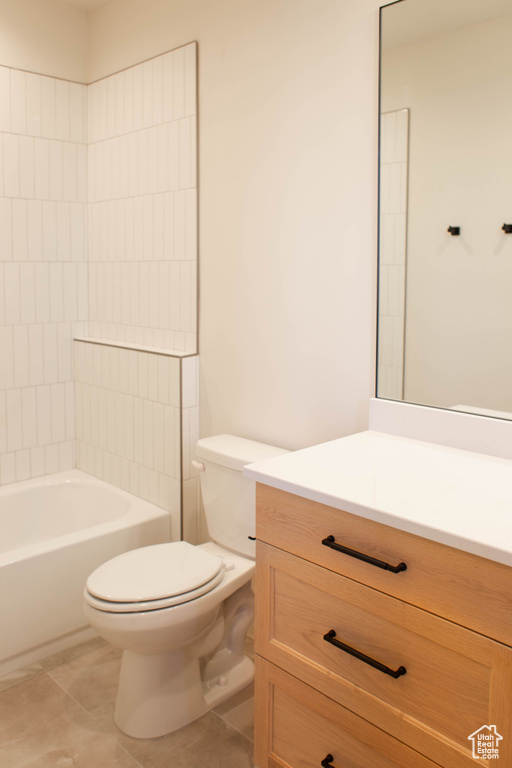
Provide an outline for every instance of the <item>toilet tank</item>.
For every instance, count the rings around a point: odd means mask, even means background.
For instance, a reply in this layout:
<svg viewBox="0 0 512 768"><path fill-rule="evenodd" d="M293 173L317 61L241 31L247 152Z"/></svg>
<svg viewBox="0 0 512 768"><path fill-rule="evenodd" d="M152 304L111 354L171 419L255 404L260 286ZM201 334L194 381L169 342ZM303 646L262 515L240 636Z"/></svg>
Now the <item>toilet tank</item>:
<svg viewBox="0 0 512 768"><path fill-rule="evenodd" d="M255 558L255 542L248 537L255 537L255 482L244 478L242 474L243 467L248 464L287 453L284 449L230 435L219 435L199 440L196 446L196 458L205 467L200 473L201 490L207 525L211 540L225 548L251 558Z"/></svg>

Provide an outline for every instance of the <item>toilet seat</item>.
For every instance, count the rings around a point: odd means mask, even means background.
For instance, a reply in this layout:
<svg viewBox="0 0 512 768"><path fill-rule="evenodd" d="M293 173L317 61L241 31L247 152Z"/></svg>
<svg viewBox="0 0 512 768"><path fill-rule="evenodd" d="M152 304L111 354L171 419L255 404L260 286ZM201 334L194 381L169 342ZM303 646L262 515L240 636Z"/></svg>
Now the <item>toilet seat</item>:
<svg viewBox="0 0 512 768"><path fill-rule="evenodd" d="M142 602L129 602L125 603L109 601L98 598L85 590L84 596L87 603L98 610L110 613L139 613L158 610L189 602L209 592L222 581L224 574L224 569L223 567L217 576L209 582L196 589L186 593L172 597Z"/></svg>
<svg viewBox="0 0 512 768"><path fill-rule="evenodd" d="M174 542L145 547L130 551L112 559L95 570L88 578L85 591L85 598L90 605L103 611L129 613L157 610L190 601L212 590L224 578L225 564L221 558L186 542Z"/></svg>

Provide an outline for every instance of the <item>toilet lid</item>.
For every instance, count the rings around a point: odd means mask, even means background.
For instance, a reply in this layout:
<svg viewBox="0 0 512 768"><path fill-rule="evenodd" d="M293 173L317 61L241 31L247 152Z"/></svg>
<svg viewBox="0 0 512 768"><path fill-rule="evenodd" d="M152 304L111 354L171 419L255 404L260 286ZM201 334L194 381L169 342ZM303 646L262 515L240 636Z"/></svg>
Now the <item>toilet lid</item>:
<svg viewBox="0 0 512 768"><path fill-rule="evenodd" d="M224 576L224 567L220 572L210 581L198 588L184 594L154 600L134 602L115 602L104 600L93 595L85 589L84 594L85 601L92 607L107 613L139 613L164 609L190 602L213 590L214 587L221 582Z"/></svg>
<svg viewBox="0 0 512 768"><path fill-rule="evenodd" d="M97 568L88 578L86 588L90 594L102 600L116 603L135 603L160 600L185 594L197 590L213 580L225 568L221 558L186 542L172 542L144 547L127 552L114 558Z"/></svg>

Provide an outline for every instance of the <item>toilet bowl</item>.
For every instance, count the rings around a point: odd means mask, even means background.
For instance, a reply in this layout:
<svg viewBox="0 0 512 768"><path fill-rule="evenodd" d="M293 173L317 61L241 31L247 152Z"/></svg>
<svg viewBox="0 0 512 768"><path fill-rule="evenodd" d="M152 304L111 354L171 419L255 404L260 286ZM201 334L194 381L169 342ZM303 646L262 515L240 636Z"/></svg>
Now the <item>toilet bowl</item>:
<svg viewBox="0 0 512 768"><path fill-rule="evenodd" d="M250 584L254 571L254 484L240 476L244 464L286 452L271 446L224 435L199 441L196 454L200 461L202 492L209 532L215 532L215 541L195 546L185 542L159 544L130 551L103 564L89 576L84 593L84 612L91 626L106 640L123 651L114 718L121 731L136 738L151 738L170 733L196 719L249 684L253 678L254 664L244 653L245 636L254 616L254 598Z"/></svg>

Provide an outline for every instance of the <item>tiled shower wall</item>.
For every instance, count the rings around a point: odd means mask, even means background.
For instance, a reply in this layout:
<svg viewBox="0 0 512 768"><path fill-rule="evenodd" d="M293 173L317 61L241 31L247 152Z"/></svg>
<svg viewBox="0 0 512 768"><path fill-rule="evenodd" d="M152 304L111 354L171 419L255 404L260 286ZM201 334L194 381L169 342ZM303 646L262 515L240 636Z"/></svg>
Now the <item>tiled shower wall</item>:
<svg viewBox="0 0 512 768"><path fill-rule="evenodd" d="M189 464L190 442L197 440L196 429L198 418L197 356L183 358L83 341L75 341L77 467L150 502L171 511L174 524L173 537L180 538L179 520L183 494L184 508L183 536L195 543L197 536L197 481L184 466ZM185 486L182 492L182 474Z"/></svg>
<svg viewBox="0 0 512 768"><path fill-rule="evenodd" d="M87 314L87 260L85 227L87 187L84 125L85 111L85 89L83 85L0 67L0 484L5 484L74 467L74 424L72 340L74 332L82 333Z"/></svg>
<svg viewBox="0 0 512 768"><path fill-rule="evenodd" d="M190 447L198 438L197 331L196 44L191 44L87 86L0 67L0 300L0 485L75 466L75 421L72 337L84 339L76 343L77 466L178 514L183 508L184 535L194 542L198 527L198 481L190 466Z"/></svg>
<svg viewBox="0 0 512 768"><path fill-rule="evenodd" d="M198 438L197 399L197 199L196 176L196 44L191 44L99 81L88 88L89 186L89 311L88 334L94 341L76 342L77 378L77 466L172 512L178 521L183 510L183 536L194 543L197 538L198 480L191 472L187 446Z"/></svg>
<svg viewBox="0 0 512 768"><path fill-rule="evenodd" d="M89 182L89 331L90 336L189 353L197 352L196 304L197 234L196 142L196 44L190 44L92 84L88 89Z"/></svg>
<svg viewBox="0 0 512 768"><path fill-rule="evenodd" d="M380 173L380 231L379 254L379 326L378 349L378 397L402 400L403 395L405 312L407 205L409 111L405 109L381 114L381 131L382 139Z"/></svg>

